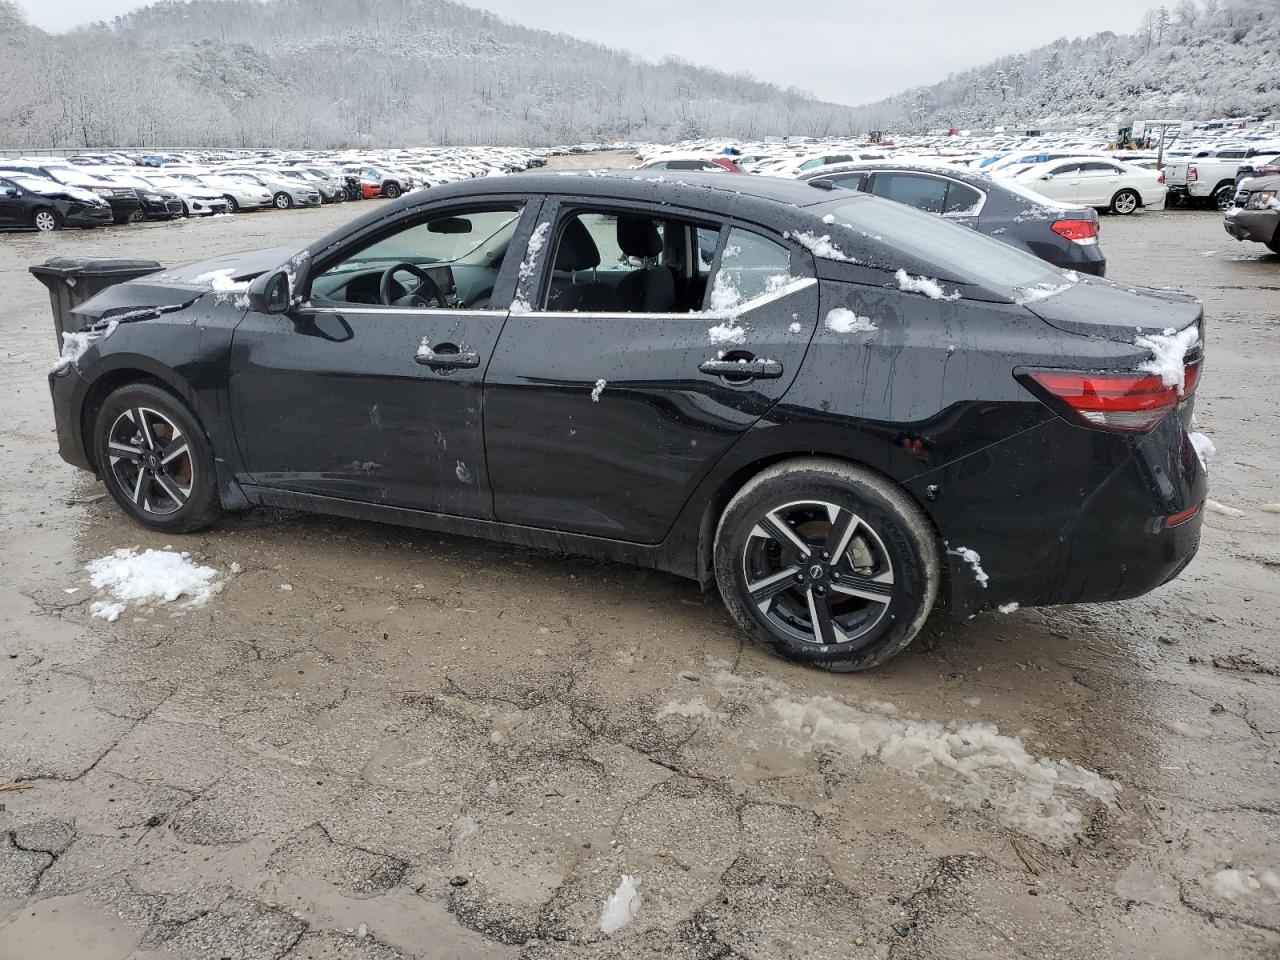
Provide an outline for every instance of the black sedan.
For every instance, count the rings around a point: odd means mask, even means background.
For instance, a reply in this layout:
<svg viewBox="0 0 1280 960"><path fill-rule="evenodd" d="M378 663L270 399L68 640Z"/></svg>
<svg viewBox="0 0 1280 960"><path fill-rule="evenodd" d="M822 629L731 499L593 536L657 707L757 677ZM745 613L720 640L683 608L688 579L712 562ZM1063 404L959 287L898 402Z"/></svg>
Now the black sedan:
<svg viewBox="0 0 1280 960"><path fill-rule="evenodd" d="M871 193L950 220L996 238L1062 268L1098 276L1105 275L1106 261L1098 242L1098 214L1092 207L1063 205L1009 182L997 181L980 174L948 166L916 162L886 161L848 163L809 172L802 179Z"/></svg>
<svg viewBox="0 0 1280 960"><path fill-rule="evenodd" d="M18 174L0 175L0 228L32 228L42 232L50 232L65 226L86 228L113 224L111 207L92 193L45 179Z"/></svg>
<svg viewBox="0 0 1280 960"><path fill-rule="evenodd" d="M785 656L834 670L867 669L905 648L940 597L956 611L1135 597L1177 576L1197 549L1207 478L1188 431L1201 359L1202 307L1187 298L1072 276L974 231L865 194L776 179L687 174L678 180L631 174L595 177L533 174L475 180L408 194L302 249L228 255L110 287L77 311L92 332L50 377L61 455L100 476L124 512L165 535L203 528L226 510L260 505L391 522L636 563L715 584L741 627Z"/></svg>

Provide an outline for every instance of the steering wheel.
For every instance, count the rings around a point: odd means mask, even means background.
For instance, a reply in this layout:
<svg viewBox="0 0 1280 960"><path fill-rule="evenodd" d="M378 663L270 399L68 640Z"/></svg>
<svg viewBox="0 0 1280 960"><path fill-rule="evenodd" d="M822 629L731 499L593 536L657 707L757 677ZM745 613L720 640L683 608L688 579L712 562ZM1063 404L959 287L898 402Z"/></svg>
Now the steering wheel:
<svg viewBox="0 0 1280 960"><path fill-rule="evenodd" d="M382 273L379 286L379 302L388 306L422 307L427 308L434 305L442 310L448 308L448 303L438 285L426 271L416 265L404 261L390 266ZM399 272L407 272L418 278L420 283L416 290L393 301L391 297L391 285L393 276Z"/></svg>

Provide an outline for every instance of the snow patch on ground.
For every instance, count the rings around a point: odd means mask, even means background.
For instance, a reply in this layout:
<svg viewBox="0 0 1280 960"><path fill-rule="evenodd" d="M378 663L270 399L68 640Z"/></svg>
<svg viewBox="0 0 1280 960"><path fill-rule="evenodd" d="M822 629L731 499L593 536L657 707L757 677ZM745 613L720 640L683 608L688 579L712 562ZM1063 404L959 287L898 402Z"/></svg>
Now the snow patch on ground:
<svg viewBox="0 0 1280 960"><path fill-rule="evenodd" d="M1139 364L1138 370L1159 376L1165 386L1175 387L1180 396L1185 388L1185 355L1200 343L1198 327L1194 324L1180 331L1169 328L1159 334L1141 335L1134 339L1135 346L1150 350L1153 355L1152 359Z"/></svg>
<svg viewBox="0 0 1280 960"><path fill-rule="evenodd" d="M107 556L90 562L85 567L93 587L108 594L109 599L95 601L91 606L91 615L113 622L123 613L129 603L143 605L174 602L181 597L188 598L182 607L188 609L202 606L222 588L214 568L195 564L186 552L150 549L140 552L130 548L120 548Z"/></svg>
<svg viewBox="0 0 1280 960"><path fill-rule="evenodd" d="M595 383L590 395L592 402L598 402L603 392L607 385L607 381L601 377Z"/></svg>
<svg viewBox="0 0 1280 960"><path fill-rule="evenodd" d="M670 701L656 712L656 719L660 721L670 717L678 717L686 719L696 719L710 721L722 719L722 715L708 707L702 696L696 696L687 701Z"/></svg>
<svg viewBox="0 0 1280 960"><path fill-rule="evenodd" d="M857 315L854 311L842 307L838 307L831 310L827 315L825 322L826 329L836 333L865 333L874 334L879 328L871 322L870 318Z"/></svg>
<svg viewBox="0 0 1280 960"><path fill-rule="evenodd" d="M1117 783L1072 762L1031 755L1020 738L1001 734L996 726L984 723L940 723L899 717L891 704L853 705L825 696L796 699L781 697L772 700L770 709L805 748L834 748L854 758L870 757L919 780L928 795L966 810L992 810L1003 825L1053 845L1063 845L1082 833L1085 821L1077 800L1083 795L1108 804L1114 801L1121 787Z"/></svg>
<svg viewBox="0 0 1280 960"><path fill-rule="evenodd" d="M638 878L624 874L613 894L608 897L603 906L600 921L600 929L605 934L611 936L637 916L643 901L639 889L640 882Z"/></svg>
<svg viewBox="0 0 1280 960"><path fill-rule="evenodd" d="M911 276L903 269L898 269L894 275L900 290L920 293L932 299L954 301L959 300L961 295L958 290L949 295L945 293L940 283L934 279L922 276L916 277Z"/></svg>
<svg viewBox="0 0 1280 960"><path fill-rule="evenodd" d="M972 568L975 579L984 589L988 587L989 577L982 568L980 554L973 549L961 546L947 552L959 557Z"/></svg>
<svg viewBox="0 0 1280 960"><path fill-rule="evenodd" d="M1274 896L1280 894L1280 871L1272 870L1265 870L1258 874L1252 869L1238 868L1228 868L1216 872L1209 879L1209 888L1214 895L1223 899L1232 900L1239 896L1249 896L1264 890Z"/></svg>
<svg viewBox="0 0 1280 960"><path fill-rule="evenodd" d="M998 605L997 610L1003 614L1011 614L1015 612L1020 608L1020 604L1016 602L1007 603Z"/></svg>

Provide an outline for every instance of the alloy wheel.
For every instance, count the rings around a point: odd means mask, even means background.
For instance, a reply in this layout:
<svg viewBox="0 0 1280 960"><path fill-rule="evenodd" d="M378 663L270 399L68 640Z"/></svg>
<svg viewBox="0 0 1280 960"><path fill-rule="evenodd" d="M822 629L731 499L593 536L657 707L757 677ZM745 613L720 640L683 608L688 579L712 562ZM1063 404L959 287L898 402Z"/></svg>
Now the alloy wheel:
<svg viewBox="0 0 1280 960"><path fill-rule="evenodd" d="M292 206L292 199L288 194L280 193L275 196L274 200L275 206L279 209L286 209Z"/></svg>
<svg viewBox="0 0 1280 960"><path fill-rule="evenodd" d="M117 417L108 435L108 453L112 474L120 488L139 508L158 517L174 513L186 504L192 493L194 473L190 450L186 439L176 424L163 414L151 408L137 407L126 410Z"/></svg>
<svg viewBox="0 0 1280 960"><path fill-rule="evenodd" d="M804 642L824 645L857 643L879 624L887 613L896 590L893 564L881 538L868 522L844 507L823 500L802 500L774 508L758 518L743 547L741 568L747 599L772 628Z"/></svg>
<svg viewBox="0 0 1280 960"><path fill-rule="evenodd" d="M1234 205L1234 189L1231 187L1224 187L1215 194L1214 200L1219 211L1225 211L1231 209Z"/></svg>
<svg viewBox="0 0 1280 960"><path fill-rule="evenodd" d="M57 218L51 211L45 210L40 210L35 214L34 221L34 225L37 230L43 232L50 232L57 229Z"/></svg>
<svg viewBox="0 0 1280 960"><path fill-rule="evenodd" d="M1132 214L1136 209L1138 204L1136 196L1129 192L1124 192L1116 197L1114 201L1114 207L1116 212L1123 215Z"/></svg>

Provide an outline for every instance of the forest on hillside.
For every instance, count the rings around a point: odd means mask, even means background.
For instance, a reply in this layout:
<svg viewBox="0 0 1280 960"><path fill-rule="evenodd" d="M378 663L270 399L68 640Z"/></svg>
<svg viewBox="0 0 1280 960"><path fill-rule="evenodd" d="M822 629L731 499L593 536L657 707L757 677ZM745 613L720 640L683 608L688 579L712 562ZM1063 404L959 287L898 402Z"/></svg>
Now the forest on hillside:
<svg viewBox="0 0 1280 960"><path fill-rule="evenodd" d="M921 86L855 110L856 124L863 128L915 132L946 127L989 128L996 125L1054 127L1109 125L1119 119L1186 119L1254 115L1280 116L1280 0L1181 0L1173 7L1159 6L1147 12L1137 33L1123 36L1109 31L1074 40L1060 39L1048 45L958 73L937 84Z"/></svg>
<svg viewBox="0 0 1280 960"><path fill-rule="evenodd" d="M451 0L205 0L157 3L121 17L62 35L47 35L28 24L10 0L0 0L0 146L208 145L281 145L321 147L490 143L543 145L605 139L675 140L712 133L745 138L787 133L817 136L853 133L851 108L822 103L803 92L670 59L657 64L593 43L509 23Z"/></svg>

